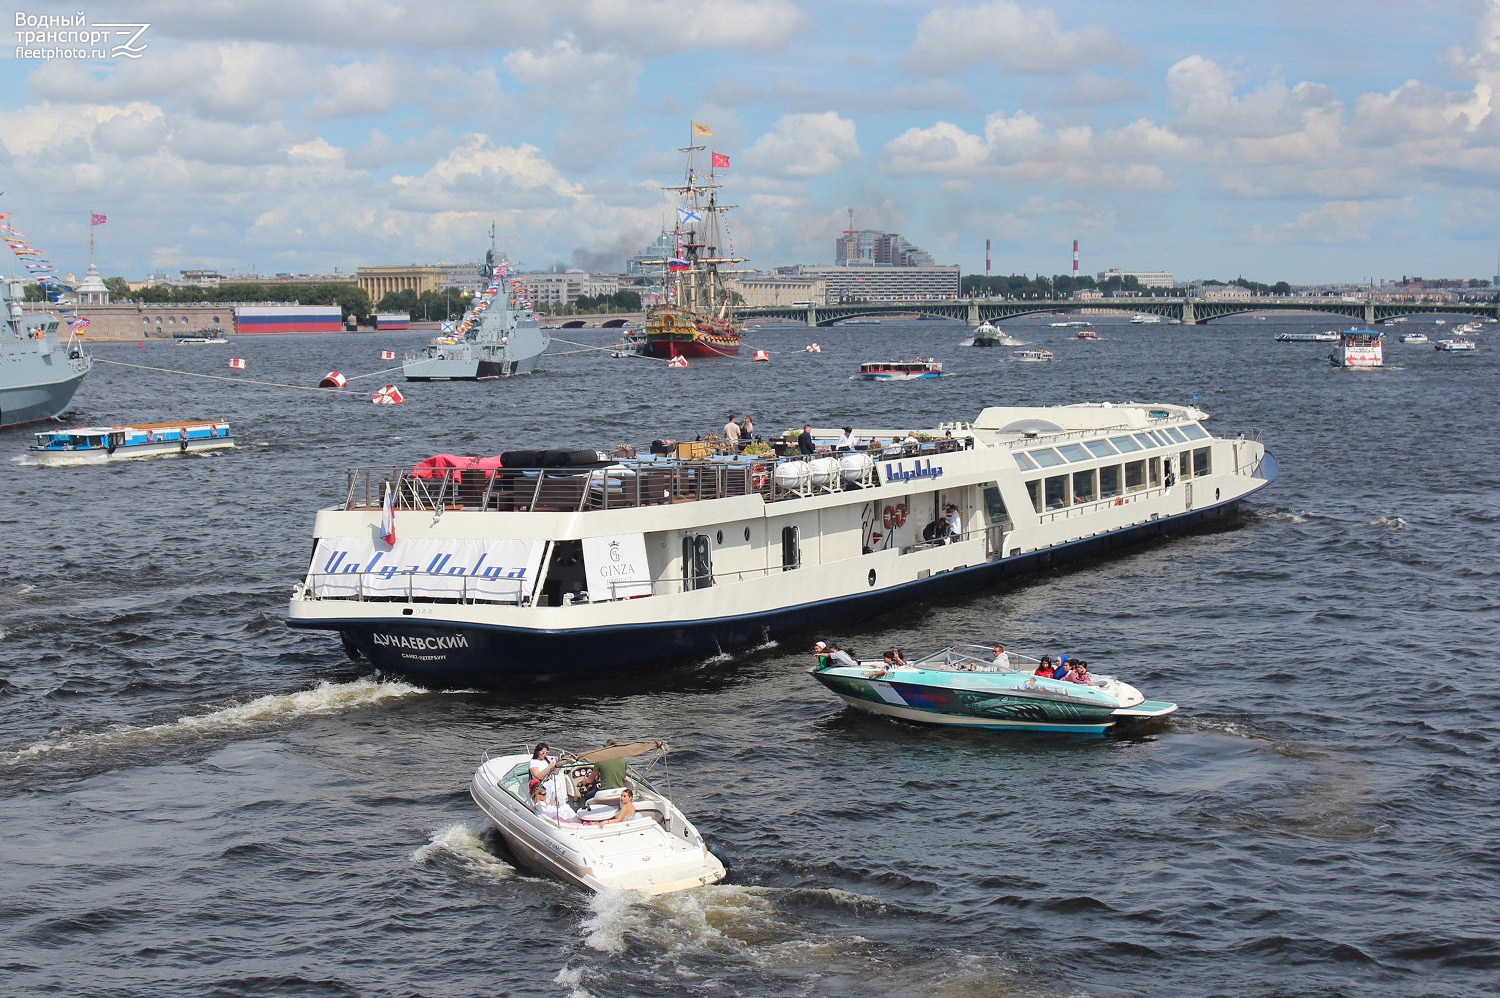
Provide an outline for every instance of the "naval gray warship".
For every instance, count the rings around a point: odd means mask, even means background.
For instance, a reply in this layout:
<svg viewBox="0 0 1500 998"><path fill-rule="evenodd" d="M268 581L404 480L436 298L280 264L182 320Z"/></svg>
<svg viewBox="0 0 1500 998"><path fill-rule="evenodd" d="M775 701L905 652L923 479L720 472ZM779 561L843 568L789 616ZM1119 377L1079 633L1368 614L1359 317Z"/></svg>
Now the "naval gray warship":
<svg viewBox="0 0 1500 998"><path fill-rule="evenodd" d="M449 380L485 380L529 373L537 370L540 358L550 343L550 335L540 327L529 305L518 305L514 294L513 279L505 273L506 264L493 242L487 253L483 271L488 280L485 290L477 297L456 328L436 338L421 351L404 355L402 372L408 381Z"/></svg>
<svg viewBox="0 0 1500 998"><path fill-rule="evenodd" d="M94 362L76 339L59 337L57 318L50 313L23 312L23 282L15 278L0 278L0 304L4 317L0 332L0 427L39 421L58 415L67 407Z"/></svg>

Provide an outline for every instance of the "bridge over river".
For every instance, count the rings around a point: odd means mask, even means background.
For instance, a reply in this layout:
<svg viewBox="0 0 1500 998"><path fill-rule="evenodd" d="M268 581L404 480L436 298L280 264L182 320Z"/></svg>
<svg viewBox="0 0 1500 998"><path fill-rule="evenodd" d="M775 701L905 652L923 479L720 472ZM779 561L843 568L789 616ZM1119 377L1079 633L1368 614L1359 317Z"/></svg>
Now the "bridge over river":
<svg viewBox="0 0 1500 998"><path fill-rule="evenodd" d="M805 322L810 326L830 326L848 319L916 315L962 320L972 326L1030 315L1101 310L1150 314L1188 324L1201 324L1231 315L1270 311L1322 313L1343 316L1370 326L1400 316L1453 315L1500 319L1500 305L1468 303L1442 304L1418 304L1363 300L1292 297L1260 297L1248 299L1167 298L1021 300L995 299L940 300L909 300L841 303L836 305L743 307L735 311L745 321L776 319Z"/></svg>

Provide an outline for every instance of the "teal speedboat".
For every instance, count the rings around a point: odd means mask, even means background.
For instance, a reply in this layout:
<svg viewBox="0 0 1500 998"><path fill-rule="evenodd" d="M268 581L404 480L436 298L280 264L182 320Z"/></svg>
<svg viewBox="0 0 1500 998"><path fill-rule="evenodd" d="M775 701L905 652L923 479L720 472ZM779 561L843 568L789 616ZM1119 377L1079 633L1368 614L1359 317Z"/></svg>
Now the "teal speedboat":
<svg viewBox="0 0 1500 998"><path fill-rule="evenodd" d="M861 662L858 666L818 667L809 670L813 677L854 708L911 722L973 728L1022 730L1102 735L1120 721L1164 716L1178 709L1174 703L1147 700L1137 689L1111 676L1092 676L1088 685L1034 675L1038 660L1011 653L1009 667L995 665L989 649L981 646L948 646L887 670L883 662Z"/></svg>

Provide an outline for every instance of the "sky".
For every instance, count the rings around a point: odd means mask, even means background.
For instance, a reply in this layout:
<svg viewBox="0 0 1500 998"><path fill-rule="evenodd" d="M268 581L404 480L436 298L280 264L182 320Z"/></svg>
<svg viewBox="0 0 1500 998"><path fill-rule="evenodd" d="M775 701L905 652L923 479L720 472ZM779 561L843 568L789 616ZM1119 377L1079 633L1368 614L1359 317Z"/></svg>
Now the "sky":
<svg viewBox="0 0 1500 998"><path fill-rule="evenodd" d="M64 272L86 268L90 213L105 213L96 256L104 276L209 267L229 272L332 273L367 266L477 261L493 220L503 250L525 270L564 265L616 272L675 216L665 184L680 182L691 121L714 130L702 143L731 159L723 178L733 249L753 268L832 263L836 235L849 226L895 232L963 273L983 273L988 239L992 273L1070 273L1073 239L1080 241L1081 272L1170 270L1180 279L1361 283L1410 277L1490 277L1500 262L1500 0L1112 0L955 2L756 0L220 0L45 4L17 0L5 30L100 32L99 48L12 36L0 50L0 208ZM35 27L36 18L81 16L86 25Z"/></svg>

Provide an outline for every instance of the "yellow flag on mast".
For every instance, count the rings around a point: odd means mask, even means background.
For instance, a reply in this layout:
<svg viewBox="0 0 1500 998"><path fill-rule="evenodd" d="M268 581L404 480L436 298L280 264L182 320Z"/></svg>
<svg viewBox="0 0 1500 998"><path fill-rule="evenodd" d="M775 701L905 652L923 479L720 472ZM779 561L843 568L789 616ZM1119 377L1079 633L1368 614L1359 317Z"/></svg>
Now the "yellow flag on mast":
<svg viewBox="0 0 1500 998"><path fill-rule="evenodd" d="M714 134L711 128L695 121L691 123L692 132L695 137L710 137Z"/></svg>

